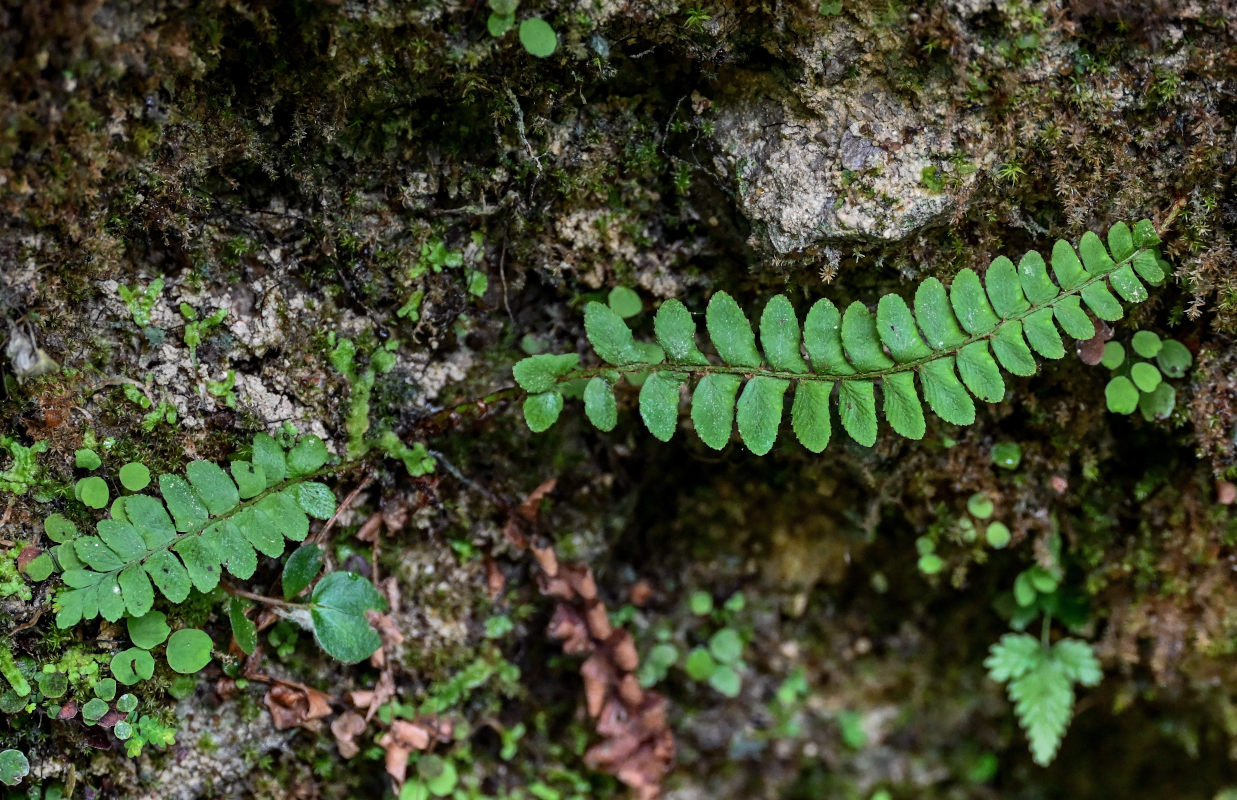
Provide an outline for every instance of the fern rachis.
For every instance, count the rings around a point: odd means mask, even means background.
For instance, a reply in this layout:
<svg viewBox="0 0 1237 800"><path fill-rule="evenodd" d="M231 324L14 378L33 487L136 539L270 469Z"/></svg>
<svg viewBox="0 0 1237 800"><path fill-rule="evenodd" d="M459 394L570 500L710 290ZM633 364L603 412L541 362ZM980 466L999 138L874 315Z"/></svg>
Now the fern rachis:
<svg viewBox="0 0 1237 800"><path fill-rule="evenodd" d="M1006 391L1001 369L1018 376L1035 374L1036 355L1056 359L1066 354L1059 330L1079 340L1093 337L1095 328L1086 309L1107 322L1124 315L1118 297L1133 304L1148 298L1144 283L1160 284L1166 276L1155 248L1160 240L1151 222L1143 219L1132 227L1119 222L1109 230L1107 247L1094 232L1083 234L1078 250L1058 240L1048 261L1032 250L1016 264L1002 256L993 261L982 278L970 269L961 270L948 289L934 277L921 282L910 305L893 293L881 298L874 313L857 301L841 312L827 299L817 300L801 325L788 298L778 294L766 304L759 322L759 340L742 308L725 292L714 293L705 312L706 331L721 363L710 360L696 345L696 324L690 312L676 299L663 302L653 322L657 344L636 341L623 318L606 306L592 301L585 308L585 332L604 366L580 370L575 354L531 356L514 366L515 379L527 393L524 416L534 432L547 429L561 413L565 385L584 379L585 414L602 430L612 429L618 417L612 389L621 377L641 382L639 402L642 419L654 437L667 441L677 428L679 388L694 381L690 414L700 439L715 450L726 446L736 424L742 441L758 456L769 451L777 437L786 393L793 387L791 426L800 442L812 452L821 452L831 439L831 401L836 385L838 419L851 438L867 447L875 443L879 416L884 416L896 433L916 440L926 433L923 402L945 421L965 426L975 421L974 397L987 402L1000 402ZM883 404L878 415L875 389L879 383Z"/></svg>

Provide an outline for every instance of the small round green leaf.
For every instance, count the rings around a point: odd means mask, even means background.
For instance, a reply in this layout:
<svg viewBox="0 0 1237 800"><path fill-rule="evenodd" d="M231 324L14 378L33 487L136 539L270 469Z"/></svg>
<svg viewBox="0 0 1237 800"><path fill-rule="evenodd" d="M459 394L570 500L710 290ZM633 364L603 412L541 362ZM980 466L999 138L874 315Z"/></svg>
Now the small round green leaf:
<svg viewBox="0 0 1237 800"><path fill-rule="evenodd" d="M995 465L1004 469L1011 470L1017 469L1021 462L1022 456L1021 446L1014 442L997 442L993 447L991 453L992 460Z"/></svg>
<svg viewBox="0 0 1237 800"><path fill-rule="evenodd" d="M131 617L127 619L127 627L131 641L138 647L149 650L163 643L167 638L170 632L170 628L166 623L166 616L160 611L151 611L140 617Z"/></svg>
<svg viewBox="0 0 1237 800"><path fill-rule="evenodd" d="M510 14L505 14L491 13L487 20L487 28L490 34L495 38L503 36L506 33L514 26L514 15Z"/></svg>
<svg viewBox="0 0 1237 800"><path fill-rule="evenodd" d="M117 710L126 713L134 711L139 703L136 696L130 693L126 693L117 698L115 706Z"/></svg>
<svg viewBox="0 0 1237 800"><path fill-rule="evenodd" d="M119 471L119 480L125 489L132 492L140 491L148 486L151 481L151 475L149 470L145 465L135 462L130 462L121 467Z"/></svg>
<svg viewBox="0 0 1237 800"><path fill-rule="evenodd" d="M736 631L730 628L724 628L715 633L709 640L708 645L710 653L718 663L733 665L740 661L742 657L744 646L742 639Z"/></svg>
<svg viewBox="0 0 1237 800"><path fill-rule="evenodd" d="M1130 378L1141 392L1148 393L1154 391L1162 381L1161 373L1155 366L1147 362L1139 362L1131 366Z"/></svg>
<svg viewBox="0 0 1237 800"><path fill-rule="evenodd" d="M930 575L939 573L943 569L944 563L940 556L933 553L928 553L920 557L918 561L918 568L925 574Z"/></svg>
<svg viewBox="0 0 1237 800"><path fill-rule="evenodd" d="M132 737L133 733L133 729L131 724L124 720L120 720L115 723L112 730L115 737L120 741L124 741Z"/></svg>
<svg viewBox="0 0 1237 800"><path fill-rule="evenodd" d="M169 667L174 671L184 674L195 673L205 667L210 661L213 644L211 638L201 630L189 628L176 631L168 640L166 656Z"/></svg>
<svg viewBox="0 0 1237 800"><path fill-rule="evenodd" d="M54 563L49 553L43 552L25 565L24 570L27 576L31 581L38 582L45 580L51 575L54 570Z"/></svg>
<svg viewBox="0 0 1237 800"><path fill-rule="evenodd" d="M546 22L539 18L530 18L521 22L518 35L521 43L531 55L541 58L550 57L557 49L557 36L553 28Z"/></svg>
<svg viewBox="0 0 1237 800"><path fill-rule="evenodd" d="M967 507L969 512L978 519L984 520L990 518L994 511L994 505L992 500L984 493L976 493L971 495L967 502Z"/></svg>
<svg viewBox="0 0 1237 800"><path fill-rule="evenodd" d="M108 712L109 707L107 702L98 698L93 698L85 703L81 709L82 718L88 723L96 722Z"/></svg>
<svg viewBox="0 0 1237 800"><path fill-rule="evenodd" d="M455 791L458 781L458 773L456 767L451 761L441 759L441 768L435 776L426 780L426 787L434 797L447 797Z"/></svg>
<svg viewBox="0 0 1237 800"><path fill-rule="evenodd" d="M1161 382L1152 392L1143 394L1139 400L1139 408L1144 418L1149 421L1162 420L1171 416L1175 407L1176 393L1174 388L1166 382Z"/></svg>
<svg viewBox="0 0 1237 800"><path fill-rule="evenodd" d="M78 468L89 470L94 470L101 466L101 458L93 449L80 449L75 452L75 463Z"/></svg>
<svg viewBox="0 0 1237 800"><path fill-rule="evenodd" d="M1110 380L1106 387L1105 392L1107 407L1112 413L1131 414L1137 407L1139 399L1139 391L1130 379L1124 376L1117 376Z"/></svg>
<svg viewBox="0 0 1237 800"><path fill-rule="evenodd" d="M710 614L714 607L714 603L712 595L705 591L698 590L692 592L689 598L689 606L691 613L697 616L704 616Z"/></svg>
<svg viewBox="0 0 1237 800"><path fill-rule="evenodd" d="M708 679L718 667L711 654L705 648L697 647L692 650L687 657L684 667L687 674L693 681L703 681Z"/></svg>
<svg viewBox="0 0 1237 800"><path fill-rule="evenodd" d="M98 698L109 702L115 698L117 689L117 682L112 678L104 678L96 683L94 687L94 693Z"/></svg>
<svg viewBox="0 0 1237 800"><path fill-rule="evenodd" d="M26 756L20 751L13 749L6 749L0 752L0 783L11 786L17 785L29 773L30 765Z"/></svg>
<svg viewBox="0 0 1237 800"><path fill-rule="evenodd" d="M546 392L527 396L523 405L523 410L526 422L530 430L535 433L543 432L551 427L557 420L563 408L563 396L558 392Z"/></svg>
<svg viewBox="0 0 1237 800"><path fill-rule="evenodd" d="M1125 361L1126 355L1124 346L1118 342L1114 341L1110 341L1105 344L1100 361L1101 365L1111 370L1120 367Z"/></svg>
<svg viewBox="0 0 1237 800"><path fill-rule="evenodd" d="M709 685L725 697L732 698L737 697L741 690L741 678L736 670L729 666L719 666L709 677Z"/></svg>
<svg viewBox="0 0 1237 800"><path fill-rule="evenodd" d="M1008 527L1004 524L1000 522L993 522L987 526L985 534L988 544L992 547L1000 549L1008 545L1011 538L1011 533Z"/></svg>
<svg viewBox="0 0 1237 800"><path fill-rule="evenodd" d="M110 497L108 485L101 477L91 476L78 481L75 488L75 492L82 503L93 509L101 509L107 506Z"/></svg>
<svg viewBox="0 0 1237 800"><path fill-rule="evenodd" d="M110 667L112 673L116 680L125 685L133 685L141 681L150 679L154 672L154 660L149 651L135 647L117 653L111 660Z"/></svg>
<svg viewBox="0 0 1237 800"><path fill-rule="evenodd" d="M37 681L40 693L48 698L58 698L63 696L68 690L68 682L67 678L63 673L57 672L49 673L45 672L39 674Z"/></svg>
<svg viewBox="0 0 1237 800"><path fill-rule="evenodd" d="M643 311L643 302L635 291L627 287L617 286L610 290L607 300L609 307L622 318L634 317Z"/></svg>
<svg viewBox="0 0 1237 800"><path fill-rule="evenodd" d="M1156 333L1149 331L1137 331L1133 336L1131 342L1132 347L1138 355L1144 358L1155 358L1162 349L1162 342L1160 338Z"/></svg>
<svg viewBox="0 0 1237 800"><path fill-rule="evenodd" d="M1156 358L1160 368L1165 375L1171 378L1181 378L1186 375L1193 361L1192 355L1187 347L1177 341L1171 339L1162 341L1162 347Z"/></svg>

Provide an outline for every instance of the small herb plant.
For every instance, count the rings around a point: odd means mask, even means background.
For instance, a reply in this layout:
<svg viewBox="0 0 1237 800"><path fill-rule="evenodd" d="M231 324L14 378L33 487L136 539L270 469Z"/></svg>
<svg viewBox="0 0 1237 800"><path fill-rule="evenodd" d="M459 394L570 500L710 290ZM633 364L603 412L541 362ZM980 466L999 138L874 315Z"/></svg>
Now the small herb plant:
<svg viewBox="0 0 1237 800"><path fill-rule="evenodd" d="M1147 421L1167 419L1172 413L1176 402L1176 389L1166 380L1184 378L1193 362L1192 353L1181 343L1172 339L1163 340L1152 331L1137 331L1130 340L1131 356L1120 342L1110 341L1106 343L1099 363L1112 371L1113 375L1105 389L1107 408L1114 413L1131 414L1137 409Z"/></svg>
<svg viewBox="0 0 1237 800"><path fill-rule="evenodd" d="M1054 245L1050 262L1031 250L1016 264L1002 256L991 262L983 278L968 268L959 272L948 289L933 277L922 282L915 294L913 308L897 295L882 296L874 314L860 301L840 311L827 299L817 300L801 325L790 301L781 294L768 301L759 320L759 342L746 315L730 295L720 291L712 296L705 314L706 330L717 360L699 350L693 314L677 299L662 302L654 321L656 343L637 341L622 316L610 306L591 301L585 308L585 333L603 365L581 370L577 354L531 356L514 365L514 378L528 394L523 411L531 431L545 431L559 418L566 394L582 394L587 418L604 432L617 425L616 385L623 379L638 386L640 415L653 437L668 442L678 427L680 389L693 383L690 414L697 435L711 449L725 448L736 426L742 442L757 456L769 452L777 438L786 393L794 386L790 423L801 445L821 453L830 442L835 388L837 417L852 439L865 447L875 444L880 416L903 437L920 440L926 431L923 402L946 422L964 426L975 422L975 401L998 402L1006 395L1002 369L1020 377L1036 373L1035 354L1057 360L1066 354L1060 331L1082 341L1094 337L1095 327L1083 304L1100 320L1117 320L1125 314L1116 296L1134 304L1148 298L1144 281L1157 286L1167 276L1156 248L1160 240L1152 223L1144 219L1131 228L1122 222L1109 229L1107 247L1094 232L1084 233L1077 251L1063 239ZM875 393L879 383L883 400L879 412Z"/></svg>

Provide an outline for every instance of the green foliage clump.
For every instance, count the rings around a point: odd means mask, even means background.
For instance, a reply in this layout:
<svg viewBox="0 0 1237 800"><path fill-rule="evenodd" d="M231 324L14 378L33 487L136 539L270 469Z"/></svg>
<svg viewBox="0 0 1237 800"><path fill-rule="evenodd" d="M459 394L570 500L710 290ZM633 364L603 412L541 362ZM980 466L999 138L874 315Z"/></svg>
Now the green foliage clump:
<svg viewBox="0 0 1237 800"><path fill-rule="evenodd" d="M1176 402L1176 390L1166 379L1184 377L1193 363L1193 355L1181 342L1171 339L1163 340L1152 331L1138 331L1132 336L1130 344L1135 357L1131 357L1121 342L1111 341L1106 343L1100 361L1101 365L1111 370L1113 374L1105 389L1107 410L1121 414L1131 414L1137 409L1147 421L1167 419L1172 413Z"/></svg>
<svg viewBox="0 0 1237 800"><path fill-rule="evenodd" d="M1090 687L1097 686L1102 677L1101 669L1089 643L1074 639L1063 639L1050 646L1027 634L1006 634L992 647L984 663L992 680L1006 684L1009 697L1015 704L1015 712L1029 740L1033 761L1044 767L1053 760L1072 715L1075 698L1074 684Z"/></svg>
<svg viewBox="0 0 1237 800"><path fill-rule="evenodd" d="M47 450L49 443L45 440L37 442L28 447L17 442L10 436L0 435L0 448L8 451L13 456L13 463L7 470L0 472L0 491L7 491L19 495L25 493L38 483L36 455Z"/></svg>
<svg viewBox="0 0 1237 800"><path fill-rule="evenodd" d="M1124 316L1119 298L1140 303L1148 297L1143 281L1156 285L1165 279L1155 226L1145 219L1132 227L1119 222L1109 230L1107 247L1094 232L1084 233L1077 251L1065 241L1056 242L1049 262L1032 250L1016 264L1003 256L993 260L982 279L970 269L961 270L948 289L933 277L918 286L912 308L898 295L882 296L874 314L860 301L840 311L826 298L814 303L801 326L791 302L782 294L772 298L761 313L757 334L737 302L725 292L714 293L705 312L705 327L717 361L698 348L693 314L678 300L664 301L653 320L657 343L638 342L621 316L610 306L591 301L585 308L585 332L604 366L580 370L575 355L532 355L513 369L518 384L529 393L523 410L532 431L546 430L562 412L565 385L581 380L586 414L596 427L609 431L617 422L614 386L624 377L640 386L639 407L644 424L656 438L668 442L678 426L680 389L695 383L690 402L695 432L709 448L725 448L737 426L740 439L757 456L769 452L777 438L786 393L794 386L790 423L799 442L814 453L823 451L831 439L833 408L844 430L860 445L873 446L882 415L897 434L919 440L925 433L924 403L946 422L964 426L975 422L974 398L995 404L1006 396L1002 369L1020 377L1036 373L1035 353L1054 360L1066 355L1060 331L1080 340L1094 337L1095 327L1083 304L1098 318L1110 321ZM884 399L878 412L876 386Z"/></svg>
<svg viewBox="0 0 1237 800"><path fill-rule="evenodd" d="M57 625L62 629L99 616L111 621L148 614L154 604L156 589L173 604L185 601L192 587L207 593L217 586L224 569L240 579L248 579L257 568L257 552L273 558L283 554L286 540L302 541L308 533L310 516L327 520L337 507L330 488L311 479L329 460L323 441L308 435L286 452L272 437L259 433L254 440L250 460L232 460L230 475L213 462L193 461L186 466L186 478L166 473L158 477L159 496L133 493L113 503L109 517L98 522L96 535L82 536L53 548L67 588L56 595ZM106 503L106 483L102 503L82 489L82 501L97 509Z"/></svg>

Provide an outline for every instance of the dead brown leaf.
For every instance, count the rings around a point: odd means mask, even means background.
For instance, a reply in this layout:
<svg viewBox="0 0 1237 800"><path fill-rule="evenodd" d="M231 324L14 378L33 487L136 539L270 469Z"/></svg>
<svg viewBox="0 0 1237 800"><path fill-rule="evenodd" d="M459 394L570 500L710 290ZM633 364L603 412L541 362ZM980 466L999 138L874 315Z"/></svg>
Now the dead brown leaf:
<svg viewBox="0 0 1237 800"><path fill-rule="evenodd" d="M354 739L367 728L365 718L353 711L346 711L331 722L330 729L336 740L340 754L343 758L348 759L358 754L360 750Z"/></svg>
<svg viewBox="0 0 1237 800"><path fill-rule="evenodd" d="M271 686L264 698L264 702L270 712L276 728L283 729L299 726L315 731L320 730L322 725L321 720L331 714L331 699L329 695L304 685L281 682Z"/></svg>

